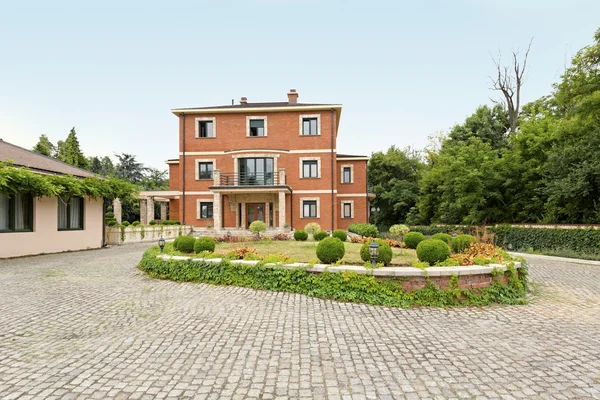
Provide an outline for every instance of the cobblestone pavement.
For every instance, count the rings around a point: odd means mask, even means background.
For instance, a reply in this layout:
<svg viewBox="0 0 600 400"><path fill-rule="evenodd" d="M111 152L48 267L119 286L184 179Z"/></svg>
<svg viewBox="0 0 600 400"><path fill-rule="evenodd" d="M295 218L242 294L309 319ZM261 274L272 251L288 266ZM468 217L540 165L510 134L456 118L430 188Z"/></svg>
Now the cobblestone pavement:
<svg viewBox="0 0 600 400"><path fill-rule="evenodd" d="M600 398L600 267L530 257L532 278L537 291L527 306L449 309L399 309L333 302L299 295L149 279L135 268L145 246L129 245L110 249L0 261L0 398L84 399L225 398L345 398L349 399L478 398L520 398L535 399Z"/></svg>

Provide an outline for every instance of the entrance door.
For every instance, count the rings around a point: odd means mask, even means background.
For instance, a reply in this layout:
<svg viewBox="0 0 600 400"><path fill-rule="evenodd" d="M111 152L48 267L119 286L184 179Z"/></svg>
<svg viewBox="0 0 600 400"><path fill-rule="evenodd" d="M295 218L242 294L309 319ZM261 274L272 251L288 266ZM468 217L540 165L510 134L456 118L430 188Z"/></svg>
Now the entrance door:
<svg viewBox="0 0 600 400"><path fill-rule="evenodd" d="M256 220L265 221L265 203L253 203L251 204L247 204L247 229L252 222Z"/></svg>

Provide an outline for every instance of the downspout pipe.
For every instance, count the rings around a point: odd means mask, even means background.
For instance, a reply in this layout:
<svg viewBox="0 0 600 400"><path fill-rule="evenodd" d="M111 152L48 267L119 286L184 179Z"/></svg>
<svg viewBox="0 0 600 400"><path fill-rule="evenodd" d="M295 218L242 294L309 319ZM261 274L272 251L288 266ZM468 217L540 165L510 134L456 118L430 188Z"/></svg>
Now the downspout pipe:
<svg viewBox="0 0 600 400"><path fill-rule="evenodd" d="M185 130L185 113L181 113L182 121L182 178L181 176L182 184L182 194L181 199L182 199L181 203L182 211L182 224L186 226L185 209L185 170L186 162L185 158L186 154L185 149L185 137L186 139Z"/></svg>
<svg viewBox="0 0 600 400"><path fill-rule="evenodd" d="M335 142L334 138L335 116L335 111L332 107L331 112L331 231L333 232L335 229L335 197L334 193L335 185L335 167L334 146Z"/></svg>

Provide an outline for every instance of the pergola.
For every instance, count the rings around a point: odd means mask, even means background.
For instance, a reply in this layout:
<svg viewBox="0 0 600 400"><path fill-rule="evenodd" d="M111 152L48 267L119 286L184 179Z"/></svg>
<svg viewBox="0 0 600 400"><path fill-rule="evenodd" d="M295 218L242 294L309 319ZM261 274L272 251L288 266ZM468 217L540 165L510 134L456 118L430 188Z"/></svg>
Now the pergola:
<svg viewBox="0 0 600 400"><path fill-rule="evenodd" d="M160 202L160 220L167 220L167 206L170 199L179 199L179 191L143 191L139 192L140 208L140 224L147 225L152 220L154 220L155 206L155 202ZM116 219L119 224L122 222L122 207L120 199L115 199L113 202L113 211Z"/></svg>

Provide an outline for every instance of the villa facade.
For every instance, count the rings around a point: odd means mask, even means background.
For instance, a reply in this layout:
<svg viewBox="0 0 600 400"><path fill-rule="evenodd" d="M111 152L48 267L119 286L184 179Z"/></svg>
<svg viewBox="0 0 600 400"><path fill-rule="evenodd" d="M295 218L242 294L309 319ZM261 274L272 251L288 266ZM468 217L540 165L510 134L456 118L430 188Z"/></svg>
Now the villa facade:
<svg viewBox="0 0 600 400"><path fill-rule="evenodd" d="M346 229L351 223L368 221L370 195L367 191L367 156L337 154L338 130L342 106L335 104L298 104L298 93L292 89L288 94L288 102L249 103L244 96L238 105L172 109L179 120L179 158L168 160L171 193L178 193L170 199L170 219L177 219L198 229L231 230L247 229L253 220L263 220L271 230L301 229L309 222L319 223L323 229Z"/></svg>

